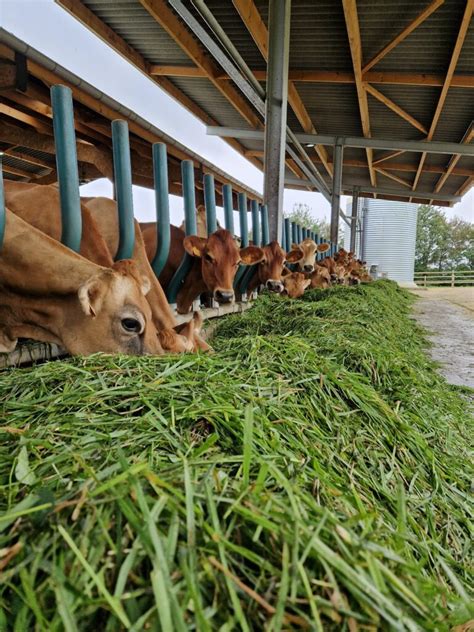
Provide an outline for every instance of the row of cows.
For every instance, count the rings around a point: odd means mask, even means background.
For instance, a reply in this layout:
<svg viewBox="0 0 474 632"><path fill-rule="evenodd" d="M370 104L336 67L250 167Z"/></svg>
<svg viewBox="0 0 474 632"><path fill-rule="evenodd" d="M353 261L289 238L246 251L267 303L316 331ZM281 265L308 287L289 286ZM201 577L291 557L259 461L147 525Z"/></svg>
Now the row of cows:
<svg viewBox="0 0 474 632"><path fill-rule="evenodd" d="M202 317L196 311L189 322L179 326L163 291L180 265L185 253L190 254L192 264L177 296L178 313L188 313L198 296L207 293L219 303L229 303L239 297L233 287L236 273L242 263L252 267L247 292L262 287L297 298L309 287L327 287L334 283L357 283L370 280L362 263L342 249L336 256L316 262L316 253L327 249L327 244L318 245L307 239L286 253L276 241L262 247L251 245L241 249L230 231L220 228L208 237L200 235L186 236L181 228L172 226L169 258L158 280L149 263L156 251L156 224L135 224L135 243L132 259L114 262L112 253L117 252L119 231L115 201L105 198L81 198L82 238L79 255L61 244L61 217L59 193L56 187L6 181L5 186L6 224L3 247L0 252L0 352L11 352L21 337L60 345L73 355L87 355L98 351L139 355L148 354L178 353L210 349L201 335Z"/></svg>

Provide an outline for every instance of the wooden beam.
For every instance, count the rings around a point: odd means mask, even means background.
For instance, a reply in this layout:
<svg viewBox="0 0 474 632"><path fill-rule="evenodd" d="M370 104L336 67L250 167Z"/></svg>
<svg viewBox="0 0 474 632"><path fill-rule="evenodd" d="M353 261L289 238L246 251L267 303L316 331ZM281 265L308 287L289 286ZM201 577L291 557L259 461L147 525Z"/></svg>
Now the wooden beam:
<svg viewBox="0 0 474 632"><path fill-rule="evenodd" d="M16 79L16 65L8 60L0 60L0 89L9 89L15 87Z"/></svg>
<svg viewBox="0 0 474 632"><path fill-rule="evenodd" d="M18 109L10 106L0 102L0 113L30 126L41 132L52 135L53 133L52 125L50 125L37 118Z"/></svg>
<svg viewBox="0 0 474 632"><path fill-rule="evenodd" d="M426 140L431 141L435 132L447 95L461 51L470 23L474 7L474 0L467 0L464 13L453 50L443 86ZM421 157L417 172L412 187L414 191L418 184L427 155L425 151Z"/></svg>
<svg viewBox="0 0 474 632"><path fill-rule="evenodd" d="M363 81L373 84L383 84L442 87L446 76L438 74L380 71L370 71L363 74ZM333 84L354 84L355 80L353 72L326 71L301 69L289 70L289 80L295 82ZM206 74L202 69L195 66L177 66L149 65L150 76L159 77L169 77L206 78ZM451 87L468 88L474 88L474 75L457 74L453 76ZM267 71L253 68L252 73L258 81L266 81ZM220 79L231 80L227 74L221 74Z"/></svg>
<svg viewBox="0 0 474 632"><path fill-rule="evenodd" d="M369 138L371 137L369 114L367 95L362 78L362 50L356 0L343 0L343 4L344 14L349 41L358 99L363 133L364 137ZM366 147L366 152L371 182L372 186L376 186L376 177L372 162L373 162L373 154L372 149Z"/></svg>
<svg viewBox="0 0 474 632"><path fill-rule="evenodd" d="M399 116L409 123L414 127L425 134L429 133L425 126L403 109L397 104L375 88L368 83L364 83L365 88L372 96L385 105Z"/></svg>
<svg viewBox="0 0 474 632"><path fill-rule="evenodd" d="M471 176L471 177L467 179L461 187L456 191L455 195L458 196L462 196L466 194L472 187L474 184L474 176Z"/></svg>
<svg viewBox="0 0 474 632"><path fill-rule="evenodd" d="M373 160L373 165L375 166L380 164L381 163L391 159L405 153L405 151L403 150L397 150L392 152L391 152L381 157L374 161Z"/></svg>
<svg viewBox="0 0 474 632"><path fill-rule="evenodd" d="M410 173L415 173L417 169L417 166L407 163L391 163L383 167L392 171L396 171ZM367 164L365 161L348 159L344 159L343 164L346 167L358 168L367 170ZM474 170L465 168L458 168L454 167L452 171L452 175L469 177L474 175ZM425 167L425 171L431 173L441 174L445 173L445 168L441 166L434 166L430 165ZM377 163L374 161L374 167L377 171ZM321 164L319 160L315 159L314 160L317 164Z"/></svg>
<svg viewBox="0 0 474 632"><path fill-rule="evenodd" d="M232 0L234 6L265 61L268 62L268 31L253 0ZM303 129L306 133L316 134L317 131L293 82L289 80L288 85L288 102L296 116ZM315 150L323 164L328 174L332 176L332 170L329 164L329 159L326 148L321 145L316 145ZM259 78L256 72L256 78Z"/></svg>
<svg viewBox="0 0 474 632"><path fill-rule="evenodd" d="M49 162L41 158L31 156L13 147L6 150L4 150L4 154L17 158L32 165L50 168L53 169L55 168L55 162Z"/></svg>
<svg viewBox="0 0 474 632"><path fill-rule="evenodd" d="M410 189L411 189L411 182L407 182L407 181L389 172L384 169L379 167L375 167L375 170L384 176Z"/></svg>
<svg viewBox="0 0 474 632"><path fill-rule="evenodd" d="M25 171L16 167L13 167L7 164L3 163L2 166L2 170L5 172L27 178L32 179L34 179L36 174L35 174L31 172Z"/></svg>
<svg viewBox="0 0 474 632"><path fill-rule="evenodd" d="M166 77L152 77L149 72L150 64L122 38L91 11L79 0L54 0L61 6L118 53L169 94L190 112L208 125L219 125L218 121L212 117L186 95ZM117 118L117 112L95 99L79 88L62 80L63 84L68 85L73 91L74 96L78 101L111 120ZM33 74L42 78L49 77L48 82L52 84L57 83L57 78L54 74L28 59L28 67L32 69ZM142 129L139 125L129 121L129 129L138 135L152 142L159 140L155 134ZM244 148L236 139L223 139L240 154L244 155ZM262 162L254 158L249 158L250 162L259 169L262 170ZM178 156L181 152L172 145L168 145L168 152Z"/></svg>
<svg viewBox="0 0 474 632"><path fill-rule="evenodd" d="M260 130L262 124L259 117L242 94L230 83L218 77L223 73L218 65L196 40L192 34L173 12L165 0L138 0L142 6L188 56L196 65L206 72L207 77L217 89L239 113L249 125Z"/></svg>
<svg viewBox="0 0 474 632"><path fill-rule="evenodd" d="M438 181L435 187L435 192L439 192L444 185L449 176L452 174L457 164L461 157L459 154L454 154L451 158L445 171ZM472 123L461 141L462 143L469 144L474 138L474 123Z"/></svg>
<svg viewBox="0 0 474 632"><path fill-rule="evenodd" d="M376 54L362 69L362 73L365 73L376 64L392 50L435 11L444 3L444 0L434 0L413 20L393 39Z"/></svg>

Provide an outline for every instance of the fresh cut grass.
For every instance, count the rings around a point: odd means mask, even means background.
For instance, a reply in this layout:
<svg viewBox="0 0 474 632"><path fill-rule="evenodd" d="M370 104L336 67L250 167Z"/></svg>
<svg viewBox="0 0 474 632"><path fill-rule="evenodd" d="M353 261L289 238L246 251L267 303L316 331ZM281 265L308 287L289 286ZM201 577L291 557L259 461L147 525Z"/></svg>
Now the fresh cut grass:
<svg viewBox="0 0 474 632"><path fill-rule="evenodd" d="M278 296L261 296L250 311L219 320L212 339L216 354L141 358L99 355L4 371L0 375L0 632L156 630L313 630L318 631L449 630L474 618L472 603L473 479L472 453L473 421L469 408L470 394L445 384L426 355L424 335L410 317L411 297L391 282L382 281L365 286L311 291L295 302Z"/></svg>

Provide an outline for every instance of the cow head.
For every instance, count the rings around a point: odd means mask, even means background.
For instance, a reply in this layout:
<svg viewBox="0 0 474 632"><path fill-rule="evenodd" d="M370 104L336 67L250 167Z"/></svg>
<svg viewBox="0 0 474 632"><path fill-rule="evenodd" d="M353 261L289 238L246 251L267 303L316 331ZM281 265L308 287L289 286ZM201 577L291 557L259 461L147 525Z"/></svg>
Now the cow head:
<svg viewBox="0 0 474 632"><path fill-rule="evenodd" d="M311 285L311 279L306 278L305 274L300 272L292 272L283 278L284 289L284 293L291 298L298 298L303 295L305 289Z"/></svg>
<svg viewBox="0 0 474 632"><path fill-rule="evenodd" d="M300 259L302 255L301 251L293 251L286 254L277 241L273 241L262 247L263 257L256 269L256 274L248 288L253 289L259 285L263 285L270 291L279 293L283 291L282 274L285 268L285 263L296 263Z"/></svg>
<svg viewBox="0 0 474 632"><path fill-rule="evenodd" d="M149 305L145 297L150 288L150 283L147 277L140 275L133 262L129 260L115 262L112 269L104 269L84 282L79 288L77 293L80 309L69 310L61 331L61 341L72 355L86 355L98 351L136 355L161 353L161 348L159 344Z"/></svg>
<svg viewBox="0 0 474 632"><path fill-rule="evenodd" d="M314 271L316 256L319 253L326 252L331 246L327 243L317 244L311 239L305 239L299 244L292 244L292 252L300 250L299 251L303 254L298 261L298 270L306 273L310 273Z"/></svg>
<svg viewBox="0 0 474 632"><path fill-rule="evenodd" d="M233 286L235 275L240 264L254 265L263 259L263 249L251 245L245 248L238 248L232 235L228 230L219 229L206 238L191 236L185 237L183 244L186 251L190 256L201 258L201 271L203 280L206 287L216 301L223 304L232 302L235 296Z"/></svg>

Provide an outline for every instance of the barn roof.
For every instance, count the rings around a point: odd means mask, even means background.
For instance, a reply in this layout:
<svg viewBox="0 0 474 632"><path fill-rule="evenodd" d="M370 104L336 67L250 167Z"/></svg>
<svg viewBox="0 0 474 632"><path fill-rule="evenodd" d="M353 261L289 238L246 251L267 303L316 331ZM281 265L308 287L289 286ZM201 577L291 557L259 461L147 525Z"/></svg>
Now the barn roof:
<svg viewBox="0 0 474 632"><path fill-rule="evenodd" d="M288 124L292 131L337 136L355 136L414 141L421 140L470 143L474 137L474 27L472 23L473 0L317 0L292 0L289 70L289 93ZM263 129L263 118L185 22L166 0L55 0L62 6L208 125L242 129ZM416 196L416 191L433 192L433 203L446 204L446 198L463 195L474 182L474 157L468 156L375 150L347 147L344 153L343 191L350 194L354 186L395 190L395 199L427 201ZM256 78L264 85L266 75L268 0L206 0L207 6ZM309 158L331 188L332 147L307 146ZM226 140L254 164L262 168L263 140L245 139L236 136ZM299 167L287 156L287 180L295 187L314 187L304 177ZM207 34L217 39L208 21L198 9L199 2L184 2L188 9Z"/></svg>

